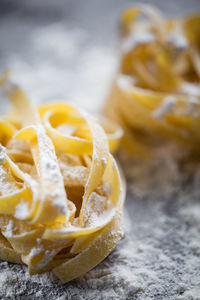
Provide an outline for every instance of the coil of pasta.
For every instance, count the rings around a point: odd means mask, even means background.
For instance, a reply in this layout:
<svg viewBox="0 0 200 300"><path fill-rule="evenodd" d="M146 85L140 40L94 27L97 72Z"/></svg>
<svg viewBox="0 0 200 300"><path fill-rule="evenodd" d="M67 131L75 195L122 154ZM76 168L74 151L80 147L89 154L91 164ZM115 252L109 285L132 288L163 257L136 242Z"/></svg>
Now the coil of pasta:
<svg viewBox="0 0 200 300"><path fill-rule="evenodd" d="M115 125L105 120L101 120L107 134L95 119L82 110L63 102L52 103L42 106L37 109L30 103L26 95L19 86L13 84L6 75L1 78L1 86L12 104L13 110L8 114L0 118L0 259L16 263L22 263L28 266L30 274L40 273L51 270L63 282L67 282L87 272L101 261L112 251L123 235L122 219L123 215L123 204L125 196L125 187L111 152L115 150L121 136L121 131Z"/></svg>
<svg viewBox="0 0 200 300"><path fill-rule="evenodd" d="M190 150L198 151L200 143L200 27L200 15L199 13L179 19L167 19L156 9L146 5L142 5L136 8L132 8L124 12L121 18L121 59L118 73L117 74L106 105L105 113L120 124L124 130L123 144L127 149L135 154L144 155L151 153L156 146L170 140L177 141L186 148Z"/></svg>

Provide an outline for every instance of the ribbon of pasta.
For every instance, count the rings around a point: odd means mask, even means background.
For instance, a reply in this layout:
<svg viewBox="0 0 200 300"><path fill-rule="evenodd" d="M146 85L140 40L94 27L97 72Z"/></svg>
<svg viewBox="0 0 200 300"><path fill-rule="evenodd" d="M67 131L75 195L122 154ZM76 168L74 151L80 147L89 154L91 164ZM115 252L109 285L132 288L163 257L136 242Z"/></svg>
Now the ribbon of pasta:
<svg viewBox="0 0 200 300"><path fill-rule="evenodd" d="M35 206L37 206L37 212L31 222L44 223L50 223L57 219L65 221L67 218L67 208L66 193L64 187L64 183L58 165L53 145L50 139L46 134L44 129L40 121L39 116L35 108L30 103L24 92L17 86L8 81L3 86L6 94L15 107L24 128L16 134L14 138L30 141L30 145L40 181L40 185L39 198ZM33 127L26 127L31 126Z"/></svg>
<svg viewBox="0 0 200 300"><path fill-rule="evenodd" d="M76 108L66 103L55 102L57 103L45 105L39 107L39 112L42 119L45 127L48 134L51 138L56 148L61 149L67 153L76 154L92 154L93 148L91 133L84 124L86 121L81 114L77 112ZM106 132L111 152L115 152L118 147L121 138L123 134L121 127L105 118L100 117L98 121ZM65 133L61 132L64 127ZM56 130L59 128L61 130Z"/></svg>
<svg viewBox="0 0 200 300"><path fill-rule="evenodd" d="M0 126L0 258L8 261L27 264L31 275L51 270L64 282L74 279L89 270L107 256L121 238L123 233L122 222L122 214L125 195L125 188L115 161L110 152L117 149L123 131L114 123L102 118L100 120L106 132L96 120L84 111L66 103L53 103L42 106L37 109L32 106L27 97L20 87L12 84L5 74L0 81L5 93L13 105L15 111L1 119Z"/></svg>
<svg viewBox="0 0 200 300"><path fill-rule="evenodd" d="M114 82L105 110L105 113L120 124L123 128L125 133L122 142L127 149L137 155L149 155L155 147L167 139L172 138L185 146L192 151L198 151L200 137L198 129L200 125L200 83L199 78L200 46L200 36L199 32L200 22L199 14L197 14L180 19L165 19L157 9L145 5L141 5L136 8L131 8L123 13L121 19L122 36L121 45L121 59L119 71ZM143 15L143 19L139 18Z"/></svg>
<svg viewBox="0 0 200 300"><path fill-rule="evenodd" d="M116 213L113 217L103 229L97 232L97 234L89 235L89 237L81 237L77 238L75 243L71 251L73 253L79 253L77 256L55 268L53 272L64 282L75 278L85 273L89 270L94 267L107 256L110 252L116 245L123 235L123 230L122 211L123 203L125 195L125 188L124 183L120 179L119 172L116 165L115 161L110 157L108 169L106 171L106 178L110 178L112 185L112 189L114 189L114 192L112 196L112 200L113 204L117 205Z"/></svg>

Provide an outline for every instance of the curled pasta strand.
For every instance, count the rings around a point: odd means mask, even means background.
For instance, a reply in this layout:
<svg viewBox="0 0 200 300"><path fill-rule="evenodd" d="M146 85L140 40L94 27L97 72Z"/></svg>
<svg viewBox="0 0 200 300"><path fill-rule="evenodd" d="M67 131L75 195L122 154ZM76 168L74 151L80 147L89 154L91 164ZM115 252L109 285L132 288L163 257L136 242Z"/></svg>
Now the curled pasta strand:
<svg viewBox="0 0 200 300"><path fill-rule="evenodd" d="M13 105L14 112L0 119L0 244L0 258L11 262L27 264L30 274L45 272L51 270L64 282L71 280L87 272L107 256L117 244L123 235L123 206L125 195L125 185L111 152L117 149L122 133L120 127L104 118L100 118L101 127L98 121L83 110L64 102L47 104L36 108L32 105L27 96L20 87L12 83L5 73L0 80L1 85L6 95Z"/></svg>
<svg viewBox="0 0 200 300"><path fill-rule="evenodd" d="M163 15L155 8L144 5L140 5L124 12L121 17L121 57L120 66L110 93L105 110L106 114L121 125L125 132L122 142L126 149L138 155L148 156L149 154L153 154L153 149L162 142L171 139L183 145L188 149L194 151L198 151L200 138L199 130L200 122L200 83L199 79L200 61L200 18L199 13L179 19L165 19Z"/></svg>

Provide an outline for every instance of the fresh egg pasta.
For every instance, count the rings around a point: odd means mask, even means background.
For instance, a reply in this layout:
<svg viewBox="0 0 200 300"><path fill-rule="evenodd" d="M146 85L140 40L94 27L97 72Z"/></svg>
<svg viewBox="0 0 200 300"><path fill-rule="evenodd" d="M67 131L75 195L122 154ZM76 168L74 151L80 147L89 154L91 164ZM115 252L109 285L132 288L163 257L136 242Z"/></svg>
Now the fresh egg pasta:
<svg viewBox="0 0 200 300"><path fill-rule="evenodd" d="M3 90L12 104L12 111L0 118L0 258L10 262L27 264L30 274L40 273L51 270L63 283L78 277L88 271L100 262L112 251L123 235L123 206L125 195L125 187L116 163L111 153L117 148L122 132L116 125L105 119L100 120L101 126L97 120L84 111L64 102L51 103L36 108L31 104L26 95L19 86L15 85L4 75L0 82Z"/></svg>
<svg viewBox="0 0 200 300"><path fill-rule="evenodd" d="M120 124L124 130L123 145L134 154L143 155L151 154L154 147L170 139L178 142L185 147L195 151L199 149L200 137L199 129L200 127L200 13L178 19L165 19L159 10L146 5L141 5L137 8L132 8L124 12L121 17L121 58L119 70L117 74L105 109L105 113Z"/></svg>

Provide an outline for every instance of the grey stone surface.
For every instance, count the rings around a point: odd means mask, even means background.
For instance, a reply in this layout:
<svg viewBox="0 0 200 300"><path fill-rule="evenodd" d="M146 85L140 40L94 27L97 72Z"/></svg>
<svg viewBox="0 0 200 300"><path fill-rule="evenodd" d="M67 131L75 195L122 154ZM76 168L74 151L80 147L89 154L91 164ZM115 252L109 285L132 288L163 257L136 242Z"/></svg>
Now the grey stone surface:
<svg viewBox="0 0 200 300"><path fill-rule="evenodd" d="M127 160L122 162L128 181L128 194L126 204L126 209L128 216L127 232L125 237L114 252L102 263L83 277L68 284L62 285L51 274L29 276L26 267L9 264L5 262L0 262L0 299L117 299L196 300L200 299L200 223L199 180L198 170L193 174L183 173L178 164L168 155L147 166L143 162ZM117 21L119 13L122 9L135 3L134 1L105 0L77 1L46 0L18 1L0 0L0 70L11 69L13 78L27 90L32 100L38 103L54 98L63 98L78 104L90 110L95 111L101 108L104 99L117 65ZM200 8L200 0L180 1L162 1L157 0L145 2L159 6L165 14L172 16L194 11ZM0 107L2 113L5 109L6 103L2 96L0 100Z"/></svg>

